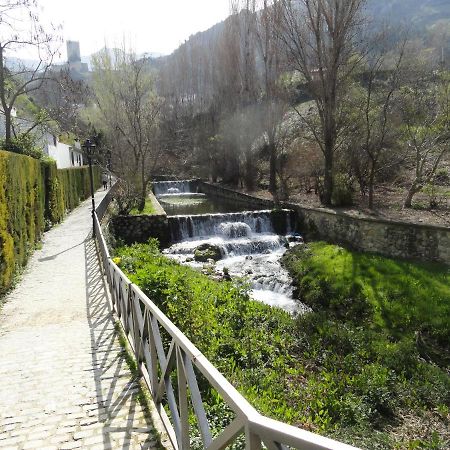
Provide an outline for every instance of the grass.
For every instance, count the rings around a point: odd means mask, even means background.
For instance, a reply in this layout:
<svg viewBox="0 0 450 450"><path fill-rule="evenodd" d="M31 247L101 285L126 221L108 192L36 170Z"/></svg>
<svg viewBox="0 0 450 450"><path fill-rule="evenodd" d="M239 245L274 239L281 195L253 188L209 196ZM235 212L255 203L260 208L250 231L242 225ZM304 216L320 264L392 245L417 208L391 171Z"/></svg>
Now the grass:
<svg viewBox="0 0 450 450"><path fill-rule="evenodd" d="M308 250L300 249L288 265L298 281L300 289L307 297L312 295L311 290L319 280L326 280L335 297L352 296L362 296L367 299L371 315L370 319L372 327L381 332L387 332L392 338L397 339L409 332L432 332L446 343L450 338L450 268L441 264L411 262L403 260L397 260L371 254L354 252L321 242L308 244Z"/></svg>
<svg viewBox="0 0 450 450"><path fill-rule="evenodd" d="M367 449L446 449L450 443L450 379L448 371L449 313L450 296L448 267L430 264L417 264L353 252L323 243L299 246L283 260L296 280L299 298L312 308L312 312L296 317L249 299L247 286L239 282L217 282L188 267L182 266L160 254L155 241L148 244L121 248L116 251L119 265L169 317L245 397L263 414L343 441ZM201 383L202 394L213 429L228 421L229 411L206 383Z"/></svg>
<svg viewBox="0 0 450 450"><path fill-rule="evenodd" d="M140 211L136 208L135 208L130 211L130 215L151 215L156 214L156 211L153 205L152 200L148 198L146 201L144 209Z"/></svg>

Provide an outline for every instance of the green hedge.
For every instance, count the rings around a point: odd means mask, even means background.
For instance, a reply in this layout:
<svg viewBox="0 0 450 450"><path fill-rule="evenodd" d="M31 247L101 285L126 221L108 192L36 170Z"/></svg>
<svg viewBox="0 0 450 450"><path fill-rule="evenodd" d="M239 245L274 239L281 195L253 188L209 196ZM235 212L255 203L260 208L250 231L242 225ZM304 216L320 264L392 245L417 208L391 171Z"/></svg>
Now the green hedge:
<svg viewBox="0 0 450 450"><path fill-rule="evenodd" d="M57 170L55 162L44 162L25 156L4 151L0 151L0 295L4 293L11 285L15 271L26 264L28 257L45 229L56 223L60 223L66 212L76 207L80 201L88 197L90 192L88 168L80 168ZM99 168L95 168L94 174L95 188L100 187L101 176Z"/></svg>

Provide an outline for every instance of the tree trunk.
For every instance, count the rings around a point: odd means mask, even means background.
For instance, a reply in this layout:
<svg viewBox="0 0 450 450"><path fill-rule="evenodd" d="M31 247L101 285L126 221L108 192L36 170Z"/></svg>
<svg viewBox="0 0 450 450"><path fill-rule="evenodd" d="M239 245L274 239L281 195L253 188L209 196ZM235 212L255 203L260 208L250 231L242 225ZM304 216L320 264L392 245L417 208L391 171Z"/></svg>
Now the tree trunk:
<svg viewBox="0 0 450 450"><path fill-rule="evenodd" d="M255 186L255 180L254 176L255 172L251 156L247 156L246 158L245 165L245 181L246 189L250 191L253 191Z"/></svg>
<svg viewBox="0 0 450 450"><path fill-rule="evenodd" d="M330 105L330 110L328 113L330 117L325 120L324 129L324 155L325 161L324 186L323 195L321 201L326 206L332 206L333 182L333 167L334 157L335 135L335 128L333 114L334 114L333 109Z"/></svg>
<svg viewBox="0 0 450 450"><path fill-rule="evenodd" d="M324 184L323 195L320 201L326 206L332 206L333 178L333 157L329 155L325 155L325 163Z"/></svg>
<svg viewBox="0 0 450 450"><path fill-rule="evenodd" d="M368 203L369 209L373 210L374 196L374 189L375 169L375 165L372 161L370 169L369 182L369 192Z"/></svg>
<svg viewBox="0 0 450 450"><path fill-rule="evenodd" d="M144 210L146 202L147 192L147 185L145 175L145 165L143 160L141 167L141 193L139 201L138 209L141 213Z"/></svg>
<svg viewBox="0 0 450 450"><path fill-rule="evenodd" d="M407 192L403 205L404 208L411 208L412 204L412 200L415 194L420 191L420 187L419 189L414 183L409 190Z"/></svg>
<svg viewBox="0 0 450 450"><path fill-rule="evenodd" d="M276 196L277 192L277 188L276 165L277 161L275 147L274 142L270 143L269 142L270 161L270 165L269 186L269 192L274 196Z"/></svg>
<svg viewBox="0 0 450 450"><path fill-rule="evenodd" d="M7 149L9 148L11 141L11 131L12 127L11 118L11 111L8 107L4 112L5 120L5 145Z"/></svg>

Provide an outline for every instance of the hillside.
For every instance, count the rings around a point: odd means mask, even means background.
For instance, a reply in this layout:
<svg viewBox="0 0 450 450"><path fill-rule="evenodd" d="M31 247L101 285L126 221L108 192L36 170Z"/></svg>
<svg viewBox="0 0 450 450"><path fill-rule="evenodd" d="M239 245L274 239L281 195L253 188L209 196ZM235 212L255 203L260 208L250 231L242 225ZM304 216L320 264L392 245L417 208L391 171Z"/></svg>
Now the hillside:
<svg viewBox="0 0 450 450"><path fill-rule="evenodd" d="M447 0L368 0L367 9L368 14L374 19L388 20L393 23L403 23L415 27L429 29L433 27L438 21L447 20L450 24L450 2Z"/></svg>

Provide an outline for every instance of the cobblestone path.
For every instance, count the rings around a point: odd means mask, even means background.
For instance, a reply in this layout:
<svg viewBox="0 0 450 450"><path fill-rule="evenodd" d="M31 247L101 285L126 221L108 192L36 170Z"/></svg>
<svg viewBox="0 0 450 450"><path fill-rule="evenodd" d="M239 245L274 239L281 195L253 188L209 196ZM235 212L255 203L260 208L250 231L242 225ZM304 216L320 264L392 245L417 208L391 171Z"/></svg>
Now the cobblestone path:
<svg viewBox="0 0 450 450"><path fill-rule="evenodd" d="M63 224L46 233L42 249L35 252L18 287L7 297L0 313L0 449L132 449L159 448L157 434L150 419L138 401L139 386L127 366L124 353L117 339L103 279L100 273L95 246L88 236L92 224L89 210L90 202L85 202L67 217ZM95 200L100 201L104 193L98 192Z"/></svg>

